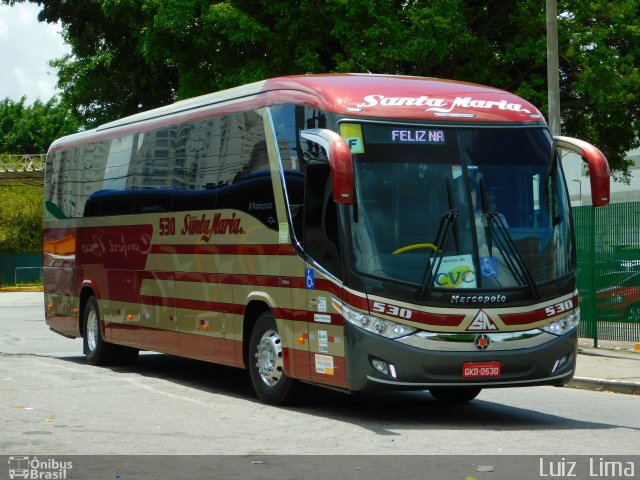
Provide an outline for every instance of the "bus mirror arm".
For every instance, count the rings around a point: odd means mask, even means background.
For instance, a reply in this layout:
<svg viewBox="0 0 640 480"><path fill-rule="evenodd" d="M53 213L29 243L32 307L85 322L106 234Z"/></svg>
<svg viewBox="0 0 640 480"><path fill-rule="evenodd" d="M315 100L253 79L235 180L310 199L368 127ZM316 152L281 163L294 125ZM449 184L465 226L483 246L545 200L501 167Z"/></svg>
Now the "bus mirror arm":
<svg viewBox="0 0 640 480"><path fill-rule="evenodd" d="M556 146L561 149L570 151L581 156L584 161L588 164L589 170L592 200L593 207L599 207L608 205L610 200L610 171L608 163L603 153L596 147L584 141L573 138L561 136L555 136L554 139Z"/></svg>
<svg viewBox="0 0 640 480"><path fill-rule="evenodd" d="M337 133L327 129L307 129L300 132L301 137L317 144L324 148L328 156L333 187L333 199L335 203L349 205L353 203L354 197L353 163L350 149L345 140Z"/></svg>

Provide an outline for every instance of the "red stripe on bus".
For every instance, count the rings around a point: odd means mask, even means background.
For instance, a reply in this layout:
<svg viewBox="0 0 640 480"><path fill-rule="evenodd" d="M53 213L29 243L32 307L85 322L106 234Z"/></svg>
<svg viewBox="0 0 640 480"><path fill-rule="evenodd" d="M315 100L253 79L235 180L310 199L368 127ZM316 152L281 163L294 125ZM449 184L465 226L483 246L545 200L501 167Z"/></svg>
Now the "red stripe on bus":
<svg viewBox="0 0 640 480"><path fill-rule="evenodd" d="M243 315L245 310L245 306L241 304L234 304L222 302L196 300L142 295L139 302L143 305L149 305L169 307L207 312L232 313L231 314ZM284 308L273 308L272 310L275 317L286 320L309 322L315 322L313 314L318 312L309 312L305 310ZM343 325L343 319L340 314L332 314L322 313L322 315L331 315L331 325Z"/></svg>
<svg viewBox="0 0 640 480"><path fill-rule="evenodd" d="M501 319L505 325L513 326L518 325L524 325L538 322L549 318L544 309L539 309L537 310L521 313L500 314Z"/></svg>
<svg viewBox="0 0 640 480"><path fill-rule="evenodd" d="M142 348L152 349L157 352L186 356L191 358L239 367L244 367L244 361L238 353L242 351L241 342L231 339L227 339L205 335L200 335L189 333L116 323L111 323L106 326L113 339L119 343Z"/></svg>
<svg viewBox="0 0 640 480"><path fill-rule="evenodd" d="M286 373L300 380L310 381L342 388L347 388L345 360L344 357L335 356L331 356L333 363L333 371L329 374L321 374L316 371L315 360L315 353L302 350L288 349L283 349L285 361L285 371L287 366L292 369ZM329 355L321 354L323 357Z"/></svg>
<svg viewBox="0 0 640 480"><path fill-rule="evenodd" d="M369 312L369 308L368 301L366 296L359 296L352 293L346 290L345 290L343 299L345 303L361 310Z"/></svg>
<svg viewBox="0 0 640 480"><path fill-rule="evenodd" d="M333 363L333 369L332 374L324 374L316 372L315 363L315 355L328 356L325 354L320 354L310 353L311 380L323 384L337 387L346 388L347 384L346 379L346 374L345 361L344 357L335 356L331 356Z"/></svg>
<svg viewBox="0 0 640 480"><path fill-rule="evenodd" d="M410 319L411 321L424 324L438 326L443 326L456 327L460 325L464 319L466 315L458 315L438 314L413 310L413 313Z"/></svg>
<svg viewBox="0 0 640 480"><path fill-rule="evenodd" d="M500 316L501 320L507 325L511 326L531 324L543 321L551 317L550 316L544 307L538 309L521 313L501 313ZM579 296L575 296L569 301L574 308L577 307L579 303ZM568 308L563 312L569 313L574 310ZM564 304L561 301L558 305Z"/></svg>

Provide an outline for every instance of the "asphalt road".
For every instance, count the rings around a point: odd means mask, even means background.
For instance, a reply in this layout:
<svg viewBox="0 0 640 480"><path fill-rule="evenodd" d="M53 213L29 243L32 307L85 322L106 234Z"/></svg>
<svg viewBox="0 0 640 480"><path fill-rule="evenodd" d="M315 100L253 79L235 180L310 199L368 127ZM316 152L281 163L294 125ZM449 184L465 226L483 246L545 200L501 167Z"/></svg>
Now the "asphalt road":
<svg viewBox="0 0 640 480"><path fill-rule="evenodd" d="M132 368L95 368L84 363L81 340L70 340L50 332L44 323L42 293L0 293L0 455L156 455L239 455L255 458L260 456L306 454L321 455L549 455L640 455L640 397L551 387L484 390L476 400L460 407L437 404L428 393L399 393L369 396L354 396L312 387L303 403L295 408L277 408L257 402L245 371L157 354L144 354Z"/></svg>

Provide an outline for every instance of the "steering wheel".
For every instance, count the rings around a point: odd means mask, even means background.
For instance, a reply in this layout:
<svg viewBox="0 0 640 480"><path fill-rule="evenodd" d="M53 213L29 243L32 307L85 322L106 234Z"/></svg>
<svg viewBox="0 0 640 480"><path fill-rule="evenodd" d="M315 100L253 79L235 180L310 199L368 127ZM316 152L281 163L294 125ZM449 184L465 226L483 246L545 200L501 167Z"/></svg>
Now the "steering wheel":
<svg viewBox="0 0 640 480"><path fill-rule="evenodd" d="M431 243L416 243L414 244L406 245L392 252L393 255L403 253L419 249L430 248L436 251L440 251L437 246Z"/></svg>

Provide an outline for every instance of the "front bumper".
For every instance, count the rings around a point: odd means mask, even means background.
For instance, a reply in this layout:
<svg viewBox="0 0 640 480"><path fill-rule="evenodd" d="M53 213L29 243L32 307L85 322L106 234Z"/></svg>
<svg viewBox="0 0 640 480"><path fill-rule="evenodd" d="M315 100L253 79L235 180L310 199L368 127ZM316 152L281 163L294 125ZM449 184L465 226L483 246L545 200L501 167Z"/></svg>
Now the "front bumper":
<svg viewBox="0 0 640 480"><path fill-rule="evenodd" d="M575 370L577 343L577 329L558 337L548 335L548 341L532 346L531 340L523 342L523 347L519 349L514 341L502 348L498 344L493 350L491 345L484 351L472 350L474 334L457 336L466 341L451 344L450 348L443 344L436 350L410 345L405 341L391 340L363 330L345 322L347 388L354 391L389 390L422 390L438 386L475 386L485 388L543 385L565 385L572 377ZM501 373L500 377L480 378L462 378L463 364L469 362L501 362ZM392 365L395 375L382 373L373 366L373 359Z"/></svg>

